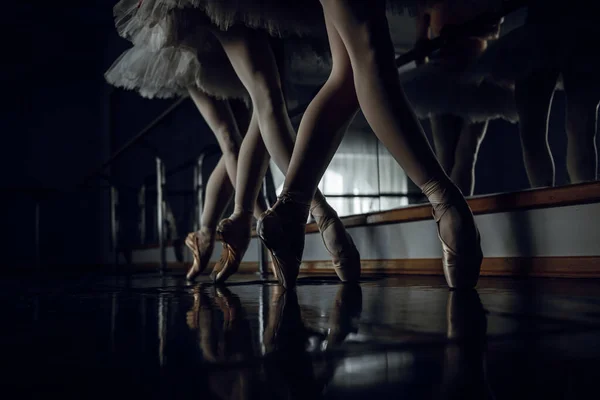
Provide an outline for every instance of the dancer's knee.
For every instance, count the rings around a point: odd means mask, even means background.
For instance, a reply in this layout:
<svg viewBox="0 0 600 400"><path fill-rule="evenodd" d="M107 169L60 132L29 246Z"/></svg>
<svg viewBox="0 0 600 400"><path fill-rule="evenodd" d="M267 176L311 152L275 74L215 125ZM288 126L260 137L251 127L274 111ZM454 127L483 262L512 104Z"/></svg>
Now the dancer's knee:
<svg viewBox="0 0 600 400"><path fill-rule="evenodd" d="M253 104L258 114L263 116L267 114L271 114L285 107L285 103L282 94L279 92L267 91L258 93L252 97Z"/></svg>
<svg viewBox="0 0 600 400"><path fill-rule="evenodd" d="M221 150L224 156L233 156L237 157L239 153L241 142L240 137L238 132L228 124L223 124L215 128L216 132L215 132L218 136Z"/></svg>
<svg viewBox="0 0 600 400"><path fill-rule="evenodd" d="M354 77L351 65L349 63L346 65L334 65L330 75L324 86L328 90L337 94L345 96L344 98L355 97L355 92Z"/></svg>

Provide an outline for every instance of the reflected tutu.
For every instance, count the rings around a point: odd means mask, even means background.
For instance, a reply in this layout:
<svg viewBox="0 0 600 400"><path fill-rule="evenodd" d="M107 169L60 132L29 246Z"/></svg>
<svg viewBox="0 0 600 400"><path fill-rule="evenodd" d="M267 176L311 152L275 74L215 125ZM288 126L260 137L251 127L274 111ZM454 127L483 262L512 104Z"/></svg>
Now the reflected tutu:
<svg viewBox="0 0 600 400"><path fill-rule="evenodd" d="M549 68L563 70L567 68L576 71L579 76L594 76L600 65L600 57L594 49L600 46L599 32L588 26L577 27L575 21L559 29L555 26L540 24L527 24L510 32L491 44L467 72L466 78L472 80L488 77L498 80L512 81L529 76L537 70ZM561 83L556 88L562 88Z"/></svg>
<svg viewBox="0 0 600 400"><path fill-rule="evenodd" d="M420 118L428 118L435 115L450 114L460 116L472 122L481 122L491 119L502 119L515 123L518 119L514 98L514 92L512 88L494 83L486 80L481 83L472 83L460 81L461 74L448 69L444 66L436 62L432 62L408 71L399 75L405 92L415 111Z"/></svg>
<svg viewBox="0 0 600 400"><path fill-rule="evenodd" d="M107 82L115 86L130 90L136 90L145 98L166 98L187 95L189 87L197 87L205 93L218 99L229 99L236 98L248 101L247 92L237 77L225 54L213 53L199 60L198 55L191 49L187 47L168 47L155 52L143 47L135 46L122 54L112 65L105 75Z"/></svg>

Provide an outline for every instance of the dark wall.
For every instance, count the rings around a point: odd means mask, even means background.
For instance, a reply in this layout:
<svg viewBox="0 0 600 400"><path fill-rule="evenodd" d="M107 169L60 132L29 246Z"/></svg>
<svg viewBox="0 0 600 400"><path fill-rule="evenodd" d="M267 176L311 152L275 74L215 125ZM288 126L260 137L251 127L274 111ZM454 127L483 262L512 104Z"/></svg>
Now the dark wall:
<svg viewBox="0 0 600 400"><path fill-rule="evenodd" d="M107 243L103 234L103 205L101 193L74 193L71 188L89 171L107 157L105 110L107 92L102 77L105 46L110 40L111 9L100 7L92 2L75 2L58 7L56 2L26 2L7 14L5 21L11 48L3 62L9 91L9 118L3 120L5 137L3 179L3 187L16 188L34 187L53 188L65 193L54 193L45 197L41 205L41 233L42 255L50 263L91 263L101 261ZM7 266L30 265L34 258L34 246L33 201L31 196L13 192L7 195L9 205L6 221L9 232L8 239Z"/></svg>
<svg viewBox="0 0 600 400"><path fill-rule="evenodd" d="M101 180L94 180L86 191L74 190L83 178L108 158L110 153L109 114L114 120L115 147L122 145L171 103L167 102L142 100L137 95L117 90L112 93L102 74L129 44L115 33L112 18L112 2L98 1L56 3L36 1L12 6L3 25L7 45L2 67L2 83L7 92L2 131L5 141L2 147L2 186L5 190L4 224L6 253L5 264L9 267L31 266L35 259L34 242L34 196L13 189L40 188L58 189L58 193L48 194L41 202L41 255L46 264L96 264L109 260L109 192L100 188L107 185ZM162 148L168 167L189 158L206 140L204 123L189 101L151 134L151 141ZM113 168L119 184L135 187L143 176L154 172L153 155L138 149L125 155Z"/></svg>

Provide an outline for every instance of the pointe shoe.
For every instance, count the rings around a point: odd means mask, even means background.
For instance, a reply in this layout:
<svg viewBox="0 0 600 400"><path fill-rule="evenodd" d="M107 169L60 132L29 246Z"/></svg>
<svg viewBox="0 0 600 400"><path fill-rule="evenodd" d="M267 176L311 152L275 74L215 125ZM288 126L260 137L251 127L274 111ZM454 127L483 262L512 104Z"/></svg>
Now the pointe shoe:
<svg viewBox="0 0 600 400"><path fill-rule="evenodd" d="M459 190L456 187L453 195L450 191L443 189L439 181L428 181L422 188L422 191L429 200L433 207L433 217L436 222L439 239L442 245L443 255L442 261L444 273L448 286L453 289L471 289L475 287L479 277L483 256L479 231L476 225L471 211ZM460 253L448 245L441 236L440 227L440 221L451 207L460 207L460 203L464 203L463 215L468 213L462 223L465 225L472 224L474 229L474 233L469 251L464 250ZM455 235L461 235L461 232L456 232Z"/></svg>
<svg viewBox="0 0 600 400"><path fill-rule="evenodd" d="M187 280L192 281L205 270L209 263L214 249L214 236L204 231L199 231L197 232L193 232L188 235L185 240L185 245L192 251L194 259L193 265L188 271L186 278Z"/></svg>
<svg viewBox="0 0 600 400"><path fill-rule="evenodd" d="M355 282L360 279L361 269L360 254L354 243L352 238L346 230L336 211L328 203L321 203L311 209L312 214L318 227L324 246L331 256L334 269L340 280L344 282ZM318 206L324 210L324 215L316 215L314 211Z"/></svg>
<svg viewBox="0 0 600 400"><path fill-rule="evenodd" d="M249 224L245 221L241 219L234 219L228 218L221 221L217 227L217 231L221 236L223 244L223 251L220 259L215 266L211 274L211 278L214 283L223 283L232 275L236 273L245 254L249 245L251 237L251 230Z"/></svg>
<svg viewBox="0 0 600 400"><path fill-rule="evenodd" d="M281 285L288 290L295 287L301 263L305 240L305 227L309 209L308 205L295 201L287 194L283 194L272 208L263 213L257 224L257 233L271 254L275 275Z"/></svg>

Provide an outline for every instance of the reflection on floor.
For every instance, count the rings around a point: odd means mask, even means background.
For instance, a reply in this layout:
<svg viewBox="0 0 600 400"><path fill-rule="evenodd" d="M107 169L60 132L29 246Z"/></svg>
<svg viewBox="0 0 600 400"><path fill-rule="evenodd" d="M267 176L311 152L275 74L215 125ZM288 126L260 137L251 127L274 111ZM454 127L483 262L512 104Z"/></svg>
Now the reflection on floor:
<svg viewBox="0 0 600 400"><path fill-rule="evenodd" d="M449 292L441 278L392 278L370 279L360 285L343 285L329 278L303 278L296 292L285 292L275 284L262 282L255 276L242 276L226 287L185 283L182 278L142 275L128 277L92 277L57 280L4 280L0 282L2 321L1 338L3 369L0 380L4 398L38 398L49 395L81 399L99 398L248 399L386 398L569 399L592 398L600 377L600 281L590 280L530 280L482 279L476 292Z"/></svg>

